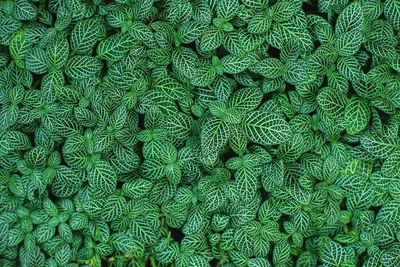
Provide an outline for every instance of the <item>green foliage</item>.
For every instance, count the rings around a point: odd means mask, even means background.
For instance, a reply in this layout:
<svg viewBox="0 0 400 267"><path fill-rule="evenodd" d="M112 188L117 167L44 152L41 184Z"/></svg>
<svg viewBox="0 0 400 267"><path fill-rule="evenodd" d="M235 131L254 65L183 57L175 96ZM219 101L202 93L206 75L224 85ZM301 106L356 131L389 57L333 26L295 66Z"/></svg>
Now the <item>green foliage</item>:
<svg viewBox="0 0 400 267"><path fill-rule="evenodd" d="M86 0L5 0L0 5L0 266L46 266L219 267L311 267L400 266L400 0Z"/></svg>

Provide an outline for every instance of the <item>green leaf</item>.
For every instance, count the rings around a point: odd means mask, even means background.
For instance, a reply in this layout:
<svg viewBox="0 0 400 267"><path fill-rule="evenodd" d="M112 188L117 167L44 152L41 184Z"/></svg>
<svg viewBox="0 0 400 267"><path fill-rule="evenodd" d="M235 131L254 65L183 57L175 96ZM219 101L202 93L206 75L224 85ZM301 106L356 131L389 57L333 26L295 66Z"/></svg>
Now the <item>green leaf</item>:
<svg viewBox="0 0 400 267"><path fill-rule="evenodd" d="M7 35L12 33L16 31L23 25L22 22L11 17L4 17L0 18L0 34L3 35Z"/></svg>
<svg viewBox="0 0 400 267"><path fill-rule="evenodd" d="M117 176L115 172L109 163L105 161L99 161L94 164L92 169L89 171L88 176L88 180L89 184L93 189L98 190L98 191L107 195L110 194L115 191L117 183Z"/></svg>
<svg viewBox="0 0 400 267"><path fill-rule="evenodd" d="M259 183L258 180L258 173L253 170L250 168L243 167L238 169L235 173L235 180L237 184L239 196L245 202L251 202L254 198L256 194Z"/></svg>
<svg viewBox="0 0 400 267"><path fill-rule="evenodd" d="M370 109L367 102L361 98L354 96L347 102L344 112L344 118L347 124L346 129L349 134L356 134L364 130L369 122L371 114Z"/></svg>
<svg viewBox="0 0 400 267"><path fill-rule="evenodd" d="M126 203L126 202L125 198L121 195L117 194L113 194L108 197L105 202L103 208L102 218L106 221L108 222L113 221L119 218L123 214Z"/></svg>
<svg viewBox="0 0 400 267"><path fill-rule="evenodd" d="M36 238L38 243L43 243L47 241L54 236L56 228L47 224L40 224L36 230Z"/></svg>
<svg viewBox="0 0 400 267"><path fill-rule="evenodd" d="M345 57L340 57L337 62L337 66L338 72L344 76L344 77L353 82L358 82L361 78L361 74L362 72L359 63L355 57L351 56L347 56Z"/></svg>
<svg viewBox="0 0 400 267"><path fill-rule="evenodd" d="M171 60L171 53L168 49L160 48L156 48L154 49L150 49L146 51L147 54L152 61L158 65L166 65L170 64Z"/></svg>
<svg viewBox="0 0 400 267"><path fill-rule="evenodd" d="M68 42L66 38L62 38L62 36L58 36L53 39L49 43L46 49L46 54L47 62L50 67L54 69L57 69L63 66L66 62L68 58L69 52L69 46Z"/></svg>
<svg viewBox="0 0 400 267"><path fill-rule="evenodd" d="M222 0L217 2L218 4L217 3L216 13L218 17L222 18L226 21L228 21L232 19L236 14L238 12L239 6L239 1L237 0Z"/></svg>
<svg viewBox="0 0 400 267"><path fill-rule="evenodd" d="M264 145L274 145L284 143L288 141L292 133L289 124L284 120L282 116L272 113L265 111L254 111L248 113L246 117L244 117L243 122L248 138L252 141Z"/></svg>
<svg viewBox="0 0 400 267"><path fill-rule="evenodd" d="M165 172L164 170L165 166L164 162L158 159L147 159L143 161L143 162L140 169L144 177L148 177L152 180L158 180L165 176Z"/></svg>
<svg viewBox="0 0 400 267"><path fill-rule="evenodd" d="M149 41L152 37L153 35L149 27L142 22L140 21L134 21L130 27L129 29L129 33L133 39L146 42L147 41Z"/></svg>
<svg viewBox="0 0 400 267"><path fill-rule="evenodd" d="M164 166L166 167L164 168L165 174L169 182L173 184L179 184L179 181L180 183L182 177L182 173L181 169L178 164L174 163Z"/></svg>
<svg viewBox="0 0 400 267"><path fill-rule="evenodd" d="M268 31L272 24L272 20L270 16L263 12L259 12L252 16L248 24L247 30L249 33L256 34L260 34L264 33Z"/></svg>
<svg viewBox="0 0 400 267"><path fill-rule="evenodd" d="M244 71L250 66L251 62L249 58L245 56L239 56L231 54L224 56L221 60L222 66L225 73L233 74L237 74L242 72Z"/></svg>
<svg viewBox="0 0 400 267"><path fill-rule="evenodd" d="M135 238L133 239L138 241L141 243L153 245L157 244L158 239L155 230L154 230L149 222L143 219L138 218L138 219L131 223L130 226L130 234Z"/></svg>
<svg viewBox="0 0 400 267"><path fill-rule="evenodd" d="M257 108L260 104L262 100L263 96L263 95L260 89L256 87L246 87L248 88L243 88L235 92L229 100L228 105L232 108L241 112L251 111Z"/></svg>
<svg viewBox="0 0 400 267"><path fill-rule="evenodd" d="M339 34L351 31L361 31L364 25L363 24L363 14L361 5L357 2L353 2L344 9L340 14L336 22L335 29L336 34Z"/></svg>
<svg viewBox="0 0 400 267"><path fill-rule="evenodd" d="M293 85L297 85L302 83L306 81L308 79L307 70L305 62L301 61L297 60L299 61L290 61L285 64L284 69L283 77L285 81Z"/></svg>
<svg viewBox="0 0 400 267"><path fill-rule="evenodd" d="M289 20L297 11L294 1L279 1L271 7L272 18L274 21L283 22Z"/></svg>
<svg viewBox="0 0 400 267"><path fill-rule="evenodd" d="M229 127L227 123L217 118L209 118L204 125L201 134L201 148L204 155L208 155L209 154L217 151L228 141L229 135Z"/></svg>
<svg viewBox="0 0 400 267"><path fill-rule="evenodd" d="M290 247L289 242L285 241L283 241L278 243L274 246L273 253L273 263L276 265L283 264L289 261L290 257Z"/></svg>
<svg viewBox="0 0 400 267"><path fill-rule="evenodd" d="M18 20L31 20L35 19L37 15L36 6L26 0L15 0L15 5L12 13L14 18Z"/></svg>
<svg viewBox="0 0 400 267"><path fill-rule="evenodd" d="M269 1L270 0L242 0L241 2L246 6L250 8L262 9L268 5Z"/></svg>
<svg viewBox="0 0 400 267"><path fill-rule="evenodd" d="M190 117L183 113L177 113L167 118L165 127L169 135L178 139L186 139L189 135L191 128L192 119Z"/></svg>
<svg viewBox="0 0 400 267"><path fill-rule="evenodd" d="M27 251L23 260L26 266L31 266L44 267L45 265L45 255L42 253L40 248L36 246L31 250Z"/></svg>
<svg viewBox="0 0 400 267"><path fill-rule="evenodd" d="M321 261L328 266L339 266L345 261L351 258L354 253L354 252L351 248L347 249L343 248L340 244L334 241L333 241L329 238L327 238L325 242L320 248L320 253Z"/></svg>
<svg viewBox="0 0 400 267"><path fill-rule="evenodd" d="M58 248L55 255L55 261L60 265L65 265L69 262L72 255L71 254L71 249L69 245L68 244L64 244L64 245Z"/></svg>
<svg viewBox="0 0 400 267"><path fill-rule="evenodd" d="M378 212L376 218L377 223L381 222L395 222L399 220L400 216L400 202L396 200L392 200L383 205Z"/></svg>
<svg viewBox="0 0 400 267"><path fill-rule="evenodd" d="M179 26L178 30L178 34L180 38L181 43L186 44L192 43L193 42L200 38L207 26L208 25L199 21L189 21Z"/></svg>
<svg viewBox="0 0 400 267"><path fill-rule="evenodd" d="M65 68L65 72L70 78L77 79L83 79L88 78L96 74L102 67L102 63L97 59L93 57L89 56L75 56L68 61Z"/></svg>
<svg viewBox="0 0 400 267"><path fill-rule="evenodd" d="M254 237L247 233L242 229L238 229L235 233L234 237L234 241L237 248L237 249L245 255L247 256L251 256L253 255L254 245Z"/></svg>
<svg viewBox="0 0 400 267"><path fill-rule="evenodd" d="M100 32L100 25L98 19L87 19L78 22L75 26L71 33L70 40L71 49L72 53L83 54L90 54L98 39Z"/></svg>
<svg viewBox="0 0 400 267"><path fill-rule="evenodd" d="M47 67L48 67L46 59L46 55L44 50L39 48L31 48L27 53L25 58L26 60L26 65L28 69L32 72L36 74L43 74L47 72Z"/></svg>
<svg viewBox="0 0 400 267"><path fill-rule="evenodd" d="M127 32L123 33L117 33L101 41L96 48L97 58L102 59L113 62L117 61L124 57L128 51L135 43L131 36Z"/></svg>
<svg viewBox="0 0 400 267"><path fill-rule="evenodd" d="M9 47L10 54L13 59L17 61L20 60L24 59L25 55L28 51L31 45L25 38L24 36L24 32L19 32L11 39Z"/></svg>
<svg viewBox="0 0 400 267"><path fill-rule="evenodd" d="M208 28L203 34L200 41L200 47L202 51L209 51L217 49L222 43L223 41L223 37L224 37L222 29L220 29L214 26L209 26Z"/></svg>
<svg viewBox="0 0 400 267"><path fill-rule="evenodd" d="M200 66L200 67L196 69L196 74L192 80L191 78L191 84L197 86L205 87L208 86L214 81L216 74L215 68L210 64L206 64L208 65Z"/></svg>
<svg viewBox="0 0 400 267"><path fill-rule="evenodd" d="M378 158L387 158L395 149L399 147L398 143L395 139L387 137L380 135L373 135L366 133L361 136L360 141L362 147L372 155Z"/></svg>
<svg viewBox="0 0 400 267"><path fill-rule="evenodd" d="M393 267L399 264L400 264L400 258L399 256L400 250L398 246L393 246L393 247L388 249L381 254L380 255L380 263L385 266L389 266Z"/></svg>
<svg viewBox="0 0 400 267"><path fill-rule="evenodd" d="M341 243L347 244L351 244L356 242L359 240L359 236L358 236L357 232L353 231L351 231L347 233L339 233L335 235L334 240Z"/></svg>
<svg viewBox="0 0 400 267"><path fill-rule="evenodd" d="M148 194L150 191L153 185L151 181L140 178L138 178L138 179L124 183L122 187L123 191L124 191L125 195L131 198L141 198Z"/></svg>
<svg viewBox="0 0 400 267"><path fill-rule="evenodd" d="M361 32L355 31L351 31L349 32L345 32L343 33L338 35L335 40L335 47L338 51L339 56L350 56L356 54L360 48L362 41L362 37Z"/></svg>
<svg viewBox="0 0 400 267"><path fill-rule="evenodd" d="M196 53L194 53L192 49L185 47L178 47L173 51L172 56L172 62L174 66L188 78L193 78L196 73L195 70L195 64L197 60L197 56Z"/></svg>
<svg viewBox="0 0 400 267"><path fill-rule="evenodd" d="M137 251L139 248L137 243L131 238L126 234L119 232L116 233L110 236L110 242L117 251L123 254L128 254Z"/></svg>
<svg viewBox="0 0 400 267"><path fill-rule="evenodd" d="M154 86L156 90L158 90L162 91L167 95L173 99L175 100L180 99L186 96L186 90L180 82L172 78L167 76L157 81L155 85Z"/></svg>
<svg viewBox="0 0 400 267"><path fill-rule="evenodd" d="M321 90L317 97L317 102L319 106L328 116L333 118L335 119L339 119L343 118L345 110L348 100L346 96L347 95L345 95L339 91L332 88L326 87Z"/></svg>
<svg viewBox="0 0 400 267"><path fill-rule="evenodd" d="M82 98L82 96L79 91L75 88L68 86L59 85L55 85L54 89L56 97L60 102L68 104L75 104L79 103L80 99Z"/></svg>
<svg viewBox="0 0 400 267"><path fill-rule="evenodd" d="M400 173L400 151L398 150L397 150L392 153L389 156L384 162L381 168L383 174L388 177L395 177L399 175Z"/></svg>
<svg viewBox="0 0 400 267"><path fill-rule="evenodd" d="M384 15L393 26L396 31L399 31L400 29L400 1L398 0L386 0L384 3Z"/></svg>
<svg viewBox="0 0 400 267"><path fill-rule="evenodd" d="M367 42L364 43L364 47L371 53L380 57L385 58L392 60L395 60L397 56L393 42L381 34L380 34L373 32L367 35Z"/></svg>
<svg viewBox="0 0 400 267"><path fill-rule="evenodd" d="M279 59L275 58L267 58L255 64L254 68L253 66L253 71L267 78L274 79L279 77L282 76L284 70L284 66Z"/></svg>

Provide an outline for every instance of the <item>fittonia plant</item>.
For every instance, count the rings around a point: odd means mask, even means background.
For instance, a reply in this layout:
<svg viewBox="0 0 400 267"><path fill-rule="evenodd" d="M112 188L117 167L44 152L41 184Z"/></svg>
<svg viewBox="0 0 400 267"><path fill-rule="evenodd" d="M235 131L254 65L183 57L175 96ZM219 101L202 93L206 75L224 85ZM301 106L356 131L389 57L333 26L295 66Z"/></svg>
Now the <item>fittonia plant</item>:
<svg viewBox="0 0 400 267"><path fill-rule="evenodd" d="M244 267L305 267L400 266L400 0L116 0L6 0L0 3L0 265L7 267L105 266Z"/></svg>

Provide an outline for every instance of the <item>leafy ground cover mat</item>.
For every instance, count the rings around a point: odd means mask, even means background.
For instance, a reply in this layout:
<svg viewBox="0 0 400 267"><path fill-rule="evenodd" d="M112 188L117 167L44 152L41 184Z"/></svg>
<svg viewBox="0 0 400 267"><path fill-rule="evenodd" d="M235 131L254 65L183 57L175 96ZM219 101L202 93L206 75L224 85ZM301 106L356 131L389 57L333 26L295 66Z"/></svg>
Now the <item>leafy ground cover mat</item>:
<svg viewBox="0 0 400 267"><path fill-rule="evenodd" d="M0 2L0 266L45 267L112 266L127 267L246 267L399 267L400 261L400 0L67 0L6 0Z"/></svg>

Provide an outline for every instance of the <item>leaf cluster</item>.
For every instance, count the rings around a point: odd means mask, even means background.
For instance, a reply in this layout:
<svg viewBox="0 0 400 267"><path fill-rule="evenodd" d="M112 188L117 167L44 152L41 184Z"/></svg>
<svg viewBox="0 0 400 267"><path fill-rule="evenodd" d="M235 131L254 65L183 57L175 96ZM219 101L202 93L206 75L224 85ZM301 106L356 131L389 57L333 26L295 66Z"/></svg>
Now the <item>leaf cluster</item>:
<svg viewBox="0 0 400 267"><path fill-rule="evenodd" d="M31 267L125 266L226 267L313 267L400 266L400 0L71 0L4 0L0 5L0 265Z"/></svg>

